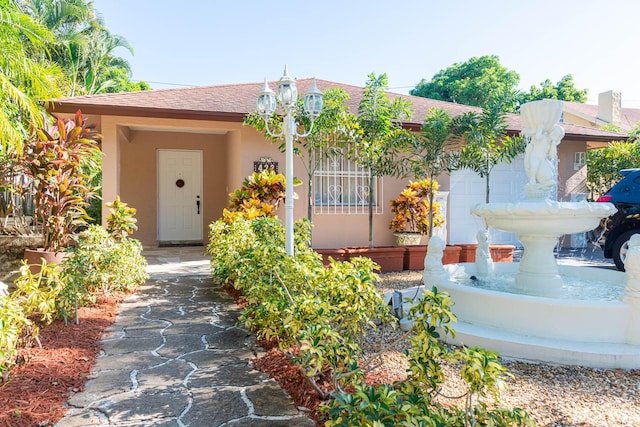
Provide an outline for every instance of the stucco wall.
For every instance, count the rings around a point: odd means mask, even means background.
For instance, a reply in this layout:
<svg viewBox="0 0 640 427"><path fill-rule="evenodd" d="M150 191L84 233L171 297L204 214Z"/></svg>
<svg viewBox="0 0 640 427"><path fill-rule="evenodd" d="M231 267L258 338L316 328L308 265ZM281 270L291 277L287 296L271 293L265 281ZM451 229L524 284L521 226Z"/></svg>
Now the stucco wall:
<svg viewBox="0 0 640 427"><path fill-rule="evenodd" d="M558 166L558 200L563 201L570 201L571 193L586 192L586 166L581 167L579 170L574 170L574 153L580 151L587 152L586 142L580 141L576 141L564 139L558 147L558 157L559 161Z"/></svg>
<svg viewBox="0 0 640 427"><path fill-rule="evenodd" d="M214 219L226 204L226 188L228 139L227 135L148 131L134 131L130 133L129 142L120 143L120 178L121 186L120 193L121 199L137 209L138 231L133 235L145 244L155 244L157 236L157 149L201 150L203 154L203 206L202 215L204 235L206 239L206 225Z"/></svg>

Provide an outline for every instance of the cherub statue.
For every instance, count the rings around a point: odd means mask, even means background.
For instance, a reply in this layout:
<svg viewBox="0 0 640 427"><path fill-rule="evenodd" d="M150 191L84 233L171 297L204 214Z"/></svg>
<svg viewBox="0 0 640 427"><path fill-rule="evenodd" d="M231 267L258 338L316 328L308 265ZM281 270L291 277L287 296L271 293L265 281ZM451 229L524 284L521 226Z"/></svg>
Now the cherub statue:
<svg viewBox="0 0 640 427"><path fill-rule="evenodd" d="M555 167L553 162L557 159L557 147L560 143L564 135L564 129L556 124L551 131L547 132L541 127L534 129L525 129L524 133L531 138L525 150L525 157L524 161L525 171L529 179L529 186L535 185L545 189L551 188L555 182Z"/></svg>
<svg viewBox="0 0 640 427"><path fill-rule="evenodd" d="M494 273L495 269L489 246L489 231L485 229L478 231L477 235L478 245L476 249L476 259L475 263L476 267L476 272L478 276L488 276Z"/></svg>
<svg viewBox="0 0 640 427"><path fill-rule="evenodd" d="M423 279L425 284L431 285L435 285L439 283L445 282L448 280L448 276L443 266L442 261L444 254L444 250L446 246L443 240L437 236L432 236L429 240L426 254L424 262L424 266Z"/></svg>
<svg viewBox="0 0 640 427"><path fill-rule="evenodd" d="M628 249L624 263L624 265L627 276L625 292L625 297L640 298L640 234L633 234L628 242Z"/></svg>

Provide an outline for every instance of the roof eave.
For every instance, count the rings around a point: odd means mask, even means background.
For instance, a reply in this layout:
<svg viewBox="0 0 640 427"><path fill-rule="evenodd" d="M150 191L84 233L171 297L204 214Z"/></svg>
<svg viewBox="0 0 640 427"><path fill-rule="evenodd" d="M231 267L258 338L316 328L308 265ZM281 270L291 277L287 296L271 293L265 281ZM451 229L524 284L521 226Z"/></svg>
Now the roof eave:
<svg viewBox="0 0 640 427"><path fill-rule="evenodd" d="M47 111L53 114L58 113L67 113L72 114L79 110L86 115L123 116L165 118L195 120L200 120L238 122L243 122L247 113L191 110L160 108L121 106L97 105L63 102L65 103L53 102L47 106Z"/></svg>

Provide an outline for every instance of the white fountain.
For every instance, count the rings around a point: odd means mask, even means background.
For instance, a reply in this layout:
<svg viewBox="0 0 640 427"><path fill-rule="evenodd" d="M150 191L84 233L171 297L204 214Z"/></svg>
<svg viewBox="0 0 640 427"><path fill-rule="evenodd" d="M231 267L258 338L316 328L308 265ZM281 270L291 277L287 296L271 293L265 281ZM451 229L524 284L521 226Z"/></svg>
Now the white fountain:
<svg viewBox="0 0 640 427"><path fill-rule="evenodd" d="M592 267L580 267L556 264L554 249L561 235L582 232L595 228L601 219L616 212L615 206L607 203L559 202L549 199L556 182L557 147L565 133L558 124L562 107L562 101L543 100L524 104L521 108L524 136L529 140L525 154L525 168L529 181L525 189L526 200L515 203L492 203L476 205L471 212L483 218L488 226L516 234L524 247L521 263L492 263L487 259L482 230L480 234L477 262L444 266L446 278L430 259L423 276L426 289L436 285L439 290L448 292L455 304L453 310L458 319L455 338L445 338L451 343L485 347L499 352L505 356L521 359L604 368L640 368L640 242L638 242L638 268L629 273L636 278L627 280L625 273ZM597 281L621 297L595 300L585 296L581 284ZM496 281L509 275L513 279L505 288L494 290L476 286L480 282ZM420 298L420 288L402 291L407 298ZM567 288L572 288L574 293L566 297ZM405 321L400 324L405 328L411 325ZM459 283L458 278L467 279L467 283Z"/></svg>
<svg viewBox="0 0 640 427"><path fill-rule="evenodd" d="M554 255L554 249L561 235L583 232L596 228L602 218L615 214L617 210L611 203L561 202L550 200L550 194L557 182L556 176L557 148L564 134L564 130L558 124L562 111L562 101L546 99L532 102L522 105L520 111L522 121L524 125L523 134L529 140L525 152L525 171L530 182L525 187L527 201L512 203L495 203L479 204L472 208L471 212L483 218L489 227L515 233L525 249L515 281L515 287L523 290L534 289L552 294L563 286Z"/></svg>

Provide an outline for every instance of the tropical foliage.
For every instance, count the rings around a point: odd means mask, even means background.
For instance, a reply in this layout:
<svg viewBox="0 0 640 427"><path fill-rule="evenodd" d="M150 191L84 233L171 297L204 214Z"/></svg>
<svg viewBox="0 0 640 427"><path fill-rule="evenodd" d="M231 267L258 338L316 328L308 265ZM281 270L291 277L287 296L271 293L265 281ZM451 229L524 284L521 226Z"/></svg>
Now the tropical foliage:
<svg viewBox="0 0 640 427"><path fill-rule="evenodd" d="M486 400L495 399L509 374L499 361L496 353L478 348L449 348L440 341L441 334L455 334L450 324L455 320L449 296L434 289L424 292L423 297L411 311L410 317L415 324L410 341L411 345L407 352L410 367L406 381L374 387L364 383L364 373L376 366L375 358L367 362L363 361L362 341L369 328L375 328L377 324L396 324L388 308L375 286L378 277L374 272L375 265L367 258L357 258L347 262L331 261L329 267L324 267L320 256L306 246L310 233L308 221L296 223L296 257L287 256L284 247L284 231L281 223L274 218L262 217L251 220L239 216L231 222L220 220L211 224L207 252L212 256L211 265L212 275L217 282L231 285L242 293L245 305L239 322L263 339L276 341L280 351L297 366L309 383L327 403L325 409L327 426L466 425L494 425L507 426L531 424L527 414L519 409L491 409ZM437 399L446 380L441 364L445 361L460 365L462 382L468 384L460 407L445 406Z"/></svg>
<svg viewBox="0 0 640 427"><path fill-rule="evenodd" d="M120 92L129 89L138 90L150 88L143 82L139 85L130 81L131 68L128 62L114 53L115 49L122 48L133 54L133 48L123 37L113 34L106 28L92 2L87 0L20 0L21 7L36 22L47 29L54 35L54 39L48 46L48 58L62 68L66 77L64 84L64 93L69 96L111 92Z"/></svg>
<svg viewBox="0 0 640 427"><path fill-rule="evenodd" d="M21 267L20 275L15 281L16 290L8 295L0 296L0 375L3 381L7 381L11 368L16 362L21 347L25 347L38 337L39 325L51 323L57 312L56 298L64 287L61 269L55 264L48 265L44 260L38 273L33 273L24 261Z"/></svg>
<svg viewBox="0 0 640 427"><path fill-rule="evenodd" d="M145 82L134 83L130 79L131 70L128 62L114 53L117 48L124 48L133 53L131 46L124 38L110 33L102 22L91 1L85 0L0 0L0 44L2 51L0 58L0 157L5 156L9 147L14 147L19 152L31 125L43 126L41 101L66 96L149 89Z"/></svg>
<svg viewBox="0 0 640 427"><path fill-rule="evenodd" d="M2 51L0 58L0 156L5 155L9 147L21 148L22 141L27 137L29 124L42 125L41 109L38 100L49 99L60 95L59 84L63 77L61 67L47 58L48 46L55 41L54 35L43 26L34 21L30 16L22 11L15 0L0 0L0 44Z"/></svg>
<svg viewBox="0 0 640 427"><path fill-rule="evenodd" d="M622 178L619 170L630 168L637 168L640 164L640 146L637 142L633 143L629 142L616 141L603 148L587 150L587 189L592 200L603 194L614 184Z"/></svg>
<svg viewBox="0 0 640 427"><path fill-rule="evenodd" d="M398 197L390 202L392 213L395 215L390 223L389 228L397 232L412 232L419 233L423 235L431 235L431 226L438 227L444 223L444 218L441 216L439 203L435 202L430 206L431 196L431 192L437 192L438 188L437 182L432 182L430 179L426 178L419 181L411 181L402 191Z"/></svg>
<svg viewBox="0 0 640 427"><path fill-rule="evenodd" d="M432 185L437 185L436 179L440 174L449 173L458 167L459 159L458 151L461 134L469 128L475 117L472 112L451 118L447 111L441 108L432 108L428 113L419 132L403 131L393 138L387 148L392 174L421 180L425 179ZM434 228L434 218L431 214L436 212L434 199L436 190L432 189L428 192L429 234Z"/></svg>
<svg viewBox="0 0 640 427"><path fill-rule="evenodd" d="M358 107L358 130L355 143L350 146L349 158L370 171L368 189L370 193L375 187L374 182L378 177L390 174L394 169L392 160L389 154L389 146L393 140L402 134L401 121L411 116L410 102L403 98L397 97L392 100L387 96L388 79L386 74L376 75L371 72L365 85L363 96ZM373 207L374 199L373 194L368 195L369 248L374 248L373 229Z"/></svg>
<svg viewBox="0 0 640 427"><path fill-rule="evenodd" d="M285 184L286 186L285 176L269 169L259 172L255 172L244 180L241 188L235 190L230 196L230 200L227 209L224 210L223 216L228 222L238 216L243 216L251 219L259 217L273 217L281 202L285 200L286 191ZM297 181L292 185L299 185L301 182Z"/></svg>
<svg viewBox="0 0 640 427"><path fill-rule="evenodd" d="M36 130L33 136L25 143L23 151L18 157L18 169L28 180L28 188L32 188L35 205L36 222L42 227L44 246L46 250L57 251L67 245L71 234L87 224L88 216L85 209L95 190L88 185L88 177L83 171L83 167L91 164L99 151L95 133L87 127L82 114L78 111L73 120L66 121L60 118L55 123Z"/></svg>
<svg viewBox="0 0 640 427"><path fill-rule="evenodd" d="M490 203L490 174L496 165L504 162L509 163L518 155L524 152L526 145L524 139L518 135L508 135L503 104L497 102L483 109L482 114L471 116L472 120L468 123L468 127L463 133L465 144L461 146L459 153L458 168L467 168L477 173L481 178L485 178L485 202Z"/></svg>
<svg viewBox="0 0 640 427"><path fill-rule="evenodd" d="M0 376L5 382L8 378L11 368L18 359L20 349L38 338L39 326L49 324L54 318L62 318L66 322L73 317L78 324L78 307L95 304L97 294L113 291L133 291L149 277L146 271L146 259L141 255L142 247L139 241L128 237L116 238L103 227L95 225L75 236L76 244L60 265L43 262L37 272L32 271L24 260L20 270L20 276L14 281L15 289L10 295L0 296Z"/></svg>
<svg viewBox="0 0 640 427"><path fill-rule="evenodd" d="M122 241L136 230L137 230L137 220L135 217L137 210L134 208L121 201L119 195L118 195L114 201L106 204L107 208L109 209L110 213L106 221L106 231L118 242Z"/></svg>

